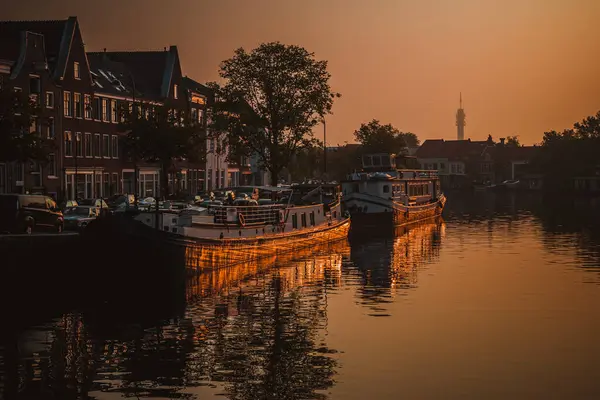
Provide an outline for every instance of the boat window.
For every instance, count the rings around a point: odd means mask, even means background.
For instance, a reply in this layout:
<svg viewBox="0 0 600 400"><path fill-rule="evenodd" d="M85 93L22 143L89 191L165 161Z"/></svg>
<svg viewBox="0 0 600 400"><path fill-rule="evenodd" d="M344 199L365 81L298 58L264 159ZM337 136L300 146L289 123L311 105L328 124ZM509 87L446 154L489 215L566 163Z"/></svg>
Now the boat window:
<svg viewBox="0 0 600 400"><path fill-rule="evenodd" d="M368 167L372 166L372 160L371 156L364 156L363 159L363 165L364 167Z"/></svg>
<svg viewBox="0 0 600 400"><path fill-rule="evenodd" d="M389 185L384 185L383 188L383 193L389 193Z"/></svg>
<svg viewBox="0 0 600 400"><path fill-rule="evenodd" d="M353 192L359 193L360 192L359 188L359 184L353 184L353 187L352 185Z"/></svg>
<svg viewBox="0 0 600 400"><path fill-rule="evenodd" d="M301 216L301 225L303 228L307 227L306 213L302 213Z"/></svg>
<svg viewBox="0 0 600 400"><path fill-rule="evenodd" d="M382 156L381 159L382 166L386 166L387 167L391 166L390 159L390 157L388 156Z"/></svg>
<svg viewBox="0 0 600 400"><path fill-rule="evenodd" d="M375 166L379 166L381 165L381 161L380 156L372 156L373 164L371 165Z"/></svg>
<svg viewBox="0 0 600 400"><path fill-rule="evenodd" d="M313 210L310 214L310 222L311 226L315 226L316 225L315 220L315 214Z"/></svg>
<svg viewBox="0 0 600 400"><path fill-rule="evenodd" d="M292 225L293 229L297 229L298 227L298 220L297 215L295 212L292 216Z"/></svg>

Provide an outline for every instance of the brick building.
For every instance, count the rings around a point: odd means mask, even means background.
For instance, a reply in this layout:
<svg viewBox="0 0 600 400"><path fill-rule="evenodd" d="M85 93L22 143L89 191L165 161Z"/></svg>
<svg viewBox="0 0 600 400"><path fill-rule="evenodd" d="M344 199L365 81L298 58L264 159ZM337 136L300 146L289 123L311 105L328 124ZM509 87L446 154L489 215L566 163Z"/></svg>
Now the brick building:
<svg viewBox="0 0 600 400"><path fill-rule="evenodd" d="M81 31L76 16L66 20L44 21L0 21L0 76L5 84L38 97L45 104L43 117L52 122L42 133L56 140L56 152L47 166L32 165L22 166L0 165L0 192L45 192L60 198L76 198L105 197L118 193L134 193L137 180L139 196L156 196L160 192L159 166L130 160L123 154L121 140L124 134L120 131L118 110L134 101L155 105L161 105L188 113L206 129L205 112L208 102L207 92L194 81L183 77L177 47L173 46L159 51L125 52L86 52ZM194 163L184 160L177 160L173 169L169 171L170 192L195 193L204 189L205 166L203 162Z"/></svg>

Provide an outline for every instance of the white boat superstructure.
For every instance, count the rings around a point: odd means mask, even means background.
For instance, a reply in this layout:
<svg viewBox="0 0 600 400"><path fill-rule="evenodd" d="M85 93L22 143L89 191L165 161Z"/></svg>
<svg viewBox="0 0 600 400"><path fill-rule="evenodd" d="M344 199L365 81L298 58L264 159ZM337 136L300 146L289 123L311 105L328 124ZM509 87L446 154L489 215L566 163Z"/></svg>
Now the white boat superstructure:
<svg viewBox="0 0 600 400"><path fill-rule="evenodd" d="M363 171L351 173L346 180L342 182L343 202L345 209L349 211L353 219L353 226L370 225L378 226L389 223L399 225L429 218L441 214L446 200L441 188L437 171L414 169L396 169L396 156L392 154L370 154L363 156Z"/></svg>
<svg viewBox="0 0 600 400"><path fill-rule="evenodd" d="M151 227L156 227L164 231L183 236L190 239L205 241L236 239L255 239L294 236L301 234L309 234L334 227L344 222L349 223L348 219L342 215L339 192L337 198L328 204L321 203L311 204L294 204L290 202L281 204L255 205L224 205L211 208L211 212L193 213L177 210L162 210L150 212L141 212L136 219Z"/></svg>

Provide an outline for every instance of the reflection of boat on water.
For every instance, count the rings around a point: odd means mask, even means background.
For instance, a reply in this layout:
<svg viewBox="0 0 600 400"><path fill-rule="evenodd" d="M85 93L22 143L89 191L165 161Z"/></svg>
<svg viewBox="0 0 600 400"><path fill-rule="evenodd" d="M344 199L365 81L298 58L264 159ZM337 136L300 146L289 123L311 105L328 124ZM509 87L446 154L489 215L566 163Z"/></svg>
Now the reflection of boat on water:
<svg viewBox="0 0 600 400"><path fill-rule="evenodd" d="M439 254L439 248L445 232L445 225L441 218L433 221L397 228L394 236L374 238L359 237L352 240L351 255L351 261L362 280L364 298L375 303L381 301L381 296L388 296L394 293L390 289L412 287L416 282L419 268Z"/></svg>
<svg viewBox="0 0 600 400"><path fill-rule="evenodd" d="M258 257L250 257L244 260L244 255L228 251L224 251L217 247L188 248L187 257L188 281L186 298L203 297L230 290L246 290L249 281L251 285L255 285L254 278L275 269L278 274L285 276L295 269L290 267L306 266L313 262L319 264L317 275L322 274L324 266L327 263L338 266L334 269L340 272L342 255L349 252L348 241L345 239L334 241L325 240L300 248L293 252L286 252L279 254L274 253L268 256ZM305 272L306 275L299 282L314 278L315 269L314 265ZM286 266L280 269L276 266Z"/></svg>
<svg viewBox="0 0 600 400"><path fill-rule="evenodd" d="M50 388L56 398L95 398L100 393L121 397L150 397L173 398L186 397L181 391L182 387L198 389L215 384L234 398L245 399L267 398L266 393L277 393L277 398L316 398L316 393L332 384L337 361L328 355L334 352L324 344L327 308L323 301L327 288L339 285L343 255L349 252L347 241L343 240L305 248L293 254L287 253L235 265L228 268L197 269L204 272L190 279L187 290L188 308L184 315L169 322L161 321L151 327L135 324L115 326L98 331L90 326L89 319L77 314L69 314L45 329L50 335L30 334L20 343L21 354L15 350L5 362L15 371L4 383L8 393L18 393L27 398L38 398L34 395ZM106 319L106 325L114 325L114 321Z"/></svg>

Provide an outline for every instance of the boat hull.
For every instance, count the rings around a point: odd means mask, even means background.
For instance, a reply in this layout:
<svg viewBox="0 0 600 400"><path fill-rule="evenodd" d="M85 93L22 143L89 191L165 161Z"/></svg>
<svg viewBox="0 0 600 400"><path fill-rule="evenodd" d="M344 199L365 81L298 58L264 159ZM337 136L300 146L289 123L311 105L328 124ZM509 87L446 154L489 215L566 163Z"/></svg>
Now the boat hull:
<svg viewBox="0 0 600 400"><path fill-rule="evenodd" d="M392 228L430 219L440 216L444 208L446 200L445 196L441 195L437 201L415 206L406 206L393 201L362 194L352 193L343 200L345 208L350 213L352 220L352 229L377 228Z"/></svg>

